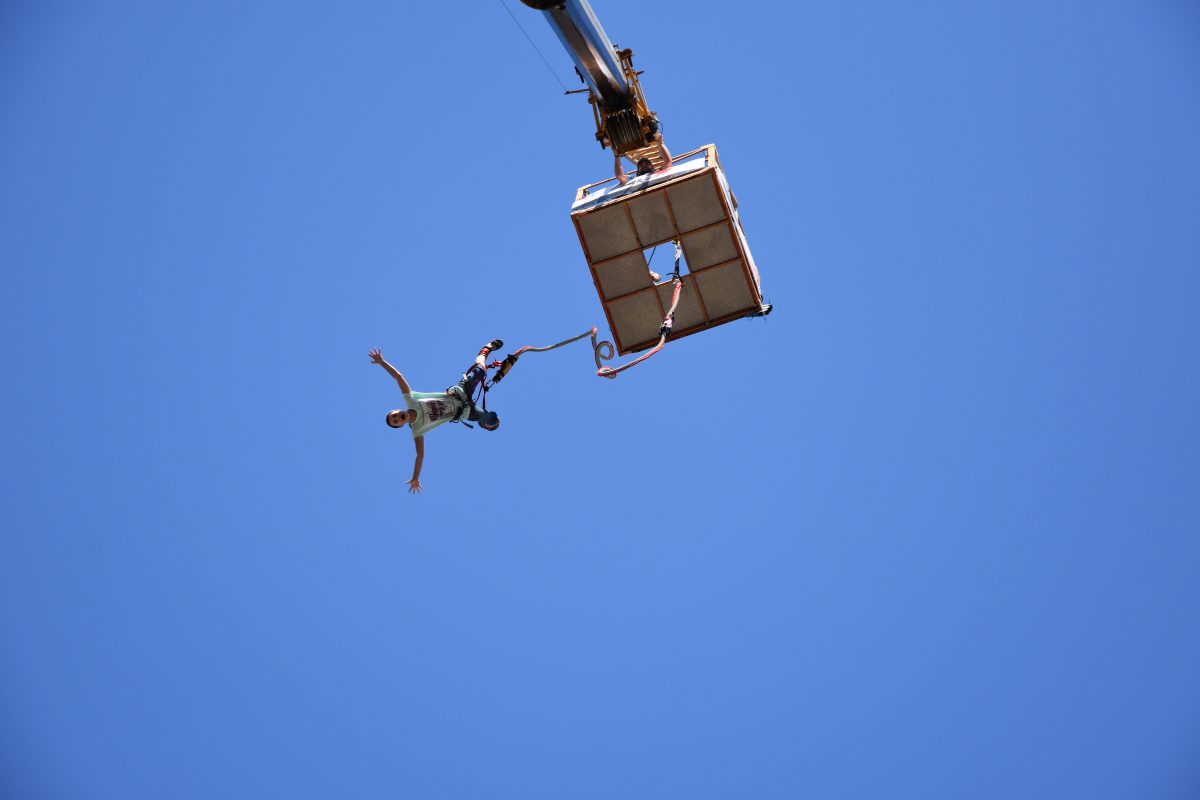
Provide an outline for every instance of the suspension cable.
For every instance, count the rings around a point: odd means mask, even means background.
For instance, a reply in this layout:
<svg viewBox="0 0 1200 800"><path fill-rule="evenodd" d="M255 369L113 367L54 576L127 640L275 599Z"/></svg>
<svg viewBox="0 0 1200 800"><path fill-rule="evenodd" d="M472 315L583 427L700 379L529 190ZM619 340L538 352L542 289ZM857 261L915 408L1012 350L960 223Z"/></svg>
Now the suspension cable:
<svg viewBox="0 0 1200 800"><path fill-rule="evenodd" d="M504 0L499 0L505 9L510 17L521 31L525 38L538 55L542 62L550 72L556 81L565 93L570 93L550 64L516 17L508 7Z"/></svg>

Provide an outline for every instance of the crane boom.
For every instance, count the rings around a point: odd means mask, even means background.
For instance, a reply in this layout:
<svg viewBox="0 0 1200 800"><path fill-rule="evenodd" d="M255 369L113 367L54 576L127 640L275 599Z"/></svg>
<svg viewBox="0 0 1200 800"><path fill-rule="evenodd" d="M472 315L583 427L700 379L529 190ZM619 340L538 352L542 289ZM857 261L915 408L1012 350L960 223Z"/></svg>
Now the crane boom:
<svg viewBox="0 0 1200 800"><path fill-rule="evenodd" d="M610 110L615 111L629 106L630 90L611 43L587 0L556 0L552 1L524 0L525 4L542 11L561 42L572 58L592 93Z"/></svg>
<svg viewBox="0 0 1200 800"><path fill-rule="evenodd" d="M635 160L642 154L652 156L653 147L649 147L659 127L658 120L646 105L632 61L632 51L628 49L617 51L608 38L588 0L521 0L525 5L542 12L576 65L577 71L588 86L589 101L593 107L597 129L596 137L602 147L612 147L615 153L626 155Z"/></svg>

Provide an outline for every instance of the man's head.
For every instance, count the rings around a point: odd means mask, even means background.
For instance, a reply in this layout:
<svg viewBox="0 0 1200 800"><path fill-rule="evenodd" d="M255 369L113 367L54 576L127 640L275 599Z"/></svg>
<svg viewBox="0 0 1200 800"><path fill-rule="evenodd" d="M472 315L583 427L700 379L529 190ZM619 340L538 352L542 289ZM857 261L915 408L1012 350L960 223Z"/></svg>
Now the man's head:
<svg viewBox="0 0 1200 800"><path fill-rule="evenodd" d="M645 175L653 173L654 169L652 161L648 158L642 158L637 163L637 175Z"/></svg>
<svg viewBox="0 0 1200 800"><path fill-rule="evenodd" d="M484 430L493 431L497 430L500 424L499 417L495 412L487 411L479 411L479 424Z"/></svg>
<svg viewBox="0 0 1200 800"><path fill-rule="evenodd" d="M386 416L386 421L389 426L395 428L401 428L407 423L411 424L416 418L416 411L411 409L395 409L388 412Z"/></svg>

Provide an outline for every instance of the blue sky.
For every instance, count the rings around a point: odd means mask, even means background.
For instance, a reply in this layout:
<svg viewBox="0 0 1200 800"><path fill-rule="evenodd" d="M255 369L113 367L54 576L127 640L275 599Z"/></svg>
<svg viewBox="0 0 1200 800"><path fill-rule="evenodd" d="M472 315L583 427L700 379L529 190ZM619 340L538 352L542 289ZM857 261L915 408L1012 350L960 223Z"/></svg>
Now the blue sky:
<svg viewBox="0 0 1200 800"><path fill-rule="evenodd" d="M632 49L674 150L717 143L775 314L686 338L614 382L596 379L586 344L524 359L492 396L503 430L441 429L429 435L421 496L406 495L411 437L382 423L399 392L365 354L375 345L420 389L444 388L488 338L539 345L567 338L604 319L567 213L576 187L610 174L583 99L562 92L500 3L8 3L0 13L0 323L5 349L4 529L0 549L0 794L15 798L487 797L1194 798L1200 790L1200 573L1197 343L1200 339L1200 13L1191 2L696 4L595 0L610 38ZM535 12L506 0L563 81L574 87L569 60Z"/></svg>

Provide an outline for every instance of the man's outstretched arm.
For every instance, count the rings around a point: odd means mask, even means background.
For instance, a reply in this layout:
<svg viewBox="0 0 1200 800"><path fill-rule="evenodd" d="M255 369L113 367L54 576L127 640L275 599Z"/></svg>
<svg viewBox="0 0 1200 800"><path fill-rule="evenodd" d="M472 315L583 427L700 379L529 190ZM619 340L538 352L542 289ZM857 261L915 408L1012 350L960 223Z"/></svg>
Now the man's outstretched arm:
<svg viewBox="0 0 1200 800"><path fill-rule="evenodd" d="M372 363L381 365L398 383L402 393L409 394L411 389L402 374L383 358L381 352L378 348L374 348L368 353Z"/></svg>
<svg viewBox="0 0 1200 800"><path fill-rule="evenodd" d="M409 487L410 493L419 493L422 489L419 479L424 457L424 436L418 436L413 439L416 452L416 457L414 465L413 477L410 481L406 482Z"/></svg>
<svg viewBox="0 0 1200 800"><path fill-rule="evenodd" d="M615 154L614 175L620 185L625 185L629 180L625 173L622 163L620 154Z"/></svg>
<svg viewBox="0 0 1200 800"><path fill-rule="evenodd" d="M663 163L656 172L662 172L667 170L672 166L673 162L672 158L663 141L661 133L656 133L654 138L659 155Z"/></svg>

